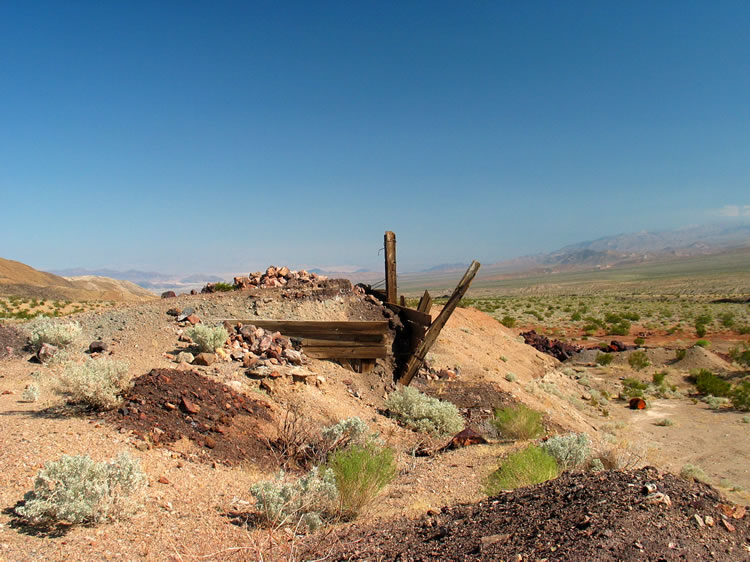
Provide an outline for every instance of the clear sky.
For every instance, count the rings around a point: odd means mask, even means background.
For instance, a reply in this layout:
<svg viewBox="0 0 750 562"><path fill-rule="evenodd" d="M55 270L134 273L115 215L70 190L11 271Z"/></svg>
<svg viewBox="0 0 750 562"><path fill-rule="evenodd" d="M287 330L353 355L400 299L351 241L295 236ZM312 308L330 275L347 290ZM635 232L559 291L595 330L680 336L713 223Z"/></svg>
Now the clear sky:
<svg viewBox="0 0 750 562"><path fill-rule="evenodd" d="M750 6L743 1L439 2L109 2L5 0L0 5L0 255L43 269L114 267L176 272L244 272L268 265L380 267L383 231L397 232L400 268L409 270L446 262L491 261L542 251L609 234L703 223L750 213Z"/></svg>

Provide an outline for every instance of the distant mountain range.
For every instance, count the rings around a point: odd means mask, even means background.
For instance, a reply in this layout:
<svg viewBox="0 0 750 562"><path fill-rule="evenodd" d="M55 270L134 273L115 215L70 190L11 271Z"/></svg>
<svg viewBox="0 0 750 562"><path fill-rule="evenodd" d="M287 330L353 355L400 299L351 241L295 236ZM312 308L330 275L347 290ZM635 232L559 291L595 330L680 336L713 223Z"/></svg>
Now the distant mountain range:
<svg viewBox="0 0 750 562"><path fill-rule="evenodd" d="M124 271L109 269L98 269L70 268L72 269L55 270L51 273L62 276L98 276L121 280L128 281L147 289L156 291L175 290L183 290L188 291L193 288L199 288L210 282L220 282L226 279L215 275L205 274L194 274L183 276L131 269Z"/></svg>

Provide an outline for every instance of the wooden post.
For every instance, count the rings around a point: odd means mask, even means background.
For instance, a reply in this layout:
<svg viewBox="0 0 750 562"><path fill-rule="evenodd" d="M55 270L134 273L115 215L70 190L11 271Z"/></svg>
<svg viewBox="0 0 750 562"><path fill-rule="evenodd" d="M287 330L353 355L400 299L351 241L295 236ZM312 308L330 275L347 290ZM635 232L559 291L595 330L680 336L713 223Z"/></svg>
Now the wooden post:
<svg viewBox="0 0 750 562"><path fill-rule="evenodd" d="M388 303L397 304L397 279L396 256L396 239L395 234L391 231L386 231L384 236L385 250L385 270L386 292L386 298Z"/></svg>
<svg viewBox="0 0 750 562"><path fill-rule="evenodd" d="M432 299L428 291L426 289L418 304L417 310L424 313L429 314L432 304Z"/></svg>
<svg viewBox="0 0 750 562"><path fill-rule="evenodd" d="M426 334L424 339L414 354L407 362L399 382L405 386L409 385L412 379L422 364L427 354L458 304L468 289L480 266L479 262L473 261L469 267L446 304L444 306L437 318L432 323Z"/></svg>

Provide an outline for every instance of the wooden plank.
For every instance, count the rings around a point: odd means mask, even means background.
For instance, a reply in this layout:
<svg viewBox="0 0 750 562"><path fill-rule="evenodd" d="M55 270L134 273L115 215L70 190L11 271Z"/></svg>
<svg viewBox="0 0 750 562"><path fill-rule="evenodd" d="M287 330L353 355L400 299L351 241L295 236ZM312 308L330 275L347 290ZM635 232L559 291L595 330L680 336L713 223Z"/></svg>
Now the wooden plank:
<svg viewBox="0 0 750 562"><path fill-rule="evenodd" d="M403 307L406 307L406 299L405 295L401 294L399 298L399 305Z"/></svg>
<svg viewBox="0 0 750 562"><path fill-rule="evenodd" d="M418 305L417 310L424 313L429 314L431 309L432 303L432 297L426 289L425 292L421 298Z"/></svg>
<svg viewBox="0 0 750 562"><path fill-rule="evenodd" d="M429 326L432 324L432 319L430 315L420 311L406 307L401 307L403 306L388 303L387 306L407 319L418 324Z"/></svg>
<svg viewBox="0 0 750 562"><path fill-rule="evenodd" d="M302 350L308 357L319 359L370 359L385 358L387 354L386 346L382 346L362 347L303 347Z"/></svg>
<svg viewBox="0 0 750 562"><path fill-rule="evenodd" d="M386 303L397 304L397 280L396 257L396 239L395 234L391 231L386 231L384 236L385 258Z"/></svg>
<svg viewBox="0 0 750 562"><path fill-rule="evenodd" d="M399 382L404 385L409 385L412 379L422 364L431 347L437 339L440 332L445 325L460 301L466 293L480 266L479 262L473 261L462 278L451 296L435 320L430 327L424 339L415 353L407 362Z"/></svg>
<svg viewBox="0 0 750 562"><path fill-rule="evenodd" d="M301 338L301 344L302 348L309 347L372 347L385 344L381 336L376 336L380 339L372 341L355 341L348 339L328 339L306 338Z"/></svg>
<svg viewBox="0 0 750 562"><path fill-rule="evenodd" d="M293 337L307 337L325 339L344 339L349 335L384 335L388 328L388 321L301 321L279 320L264 320L256 319L238 320L226 320L231 326L240 323L244 325L252 325L272 331L280 331L284 336Z"/></svg>

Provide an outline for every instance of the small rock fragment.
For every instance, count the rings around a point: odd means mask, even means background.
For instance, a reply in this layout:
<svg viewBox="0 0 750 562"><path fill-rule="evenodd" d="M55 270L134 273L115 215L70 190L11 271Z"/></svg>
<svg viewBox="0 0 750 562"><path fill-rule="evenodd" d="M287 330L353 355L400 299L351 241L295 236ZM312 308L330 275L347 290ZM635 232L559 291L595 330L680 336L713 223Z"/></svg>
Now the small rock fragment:
<svg viewBox="0 0 750 562"><path fill-rule="evenodd" d="M197 355L194 359L192 363L195 365L208 366L212 365L216 359L216 354L203 352Z"/></svg>

